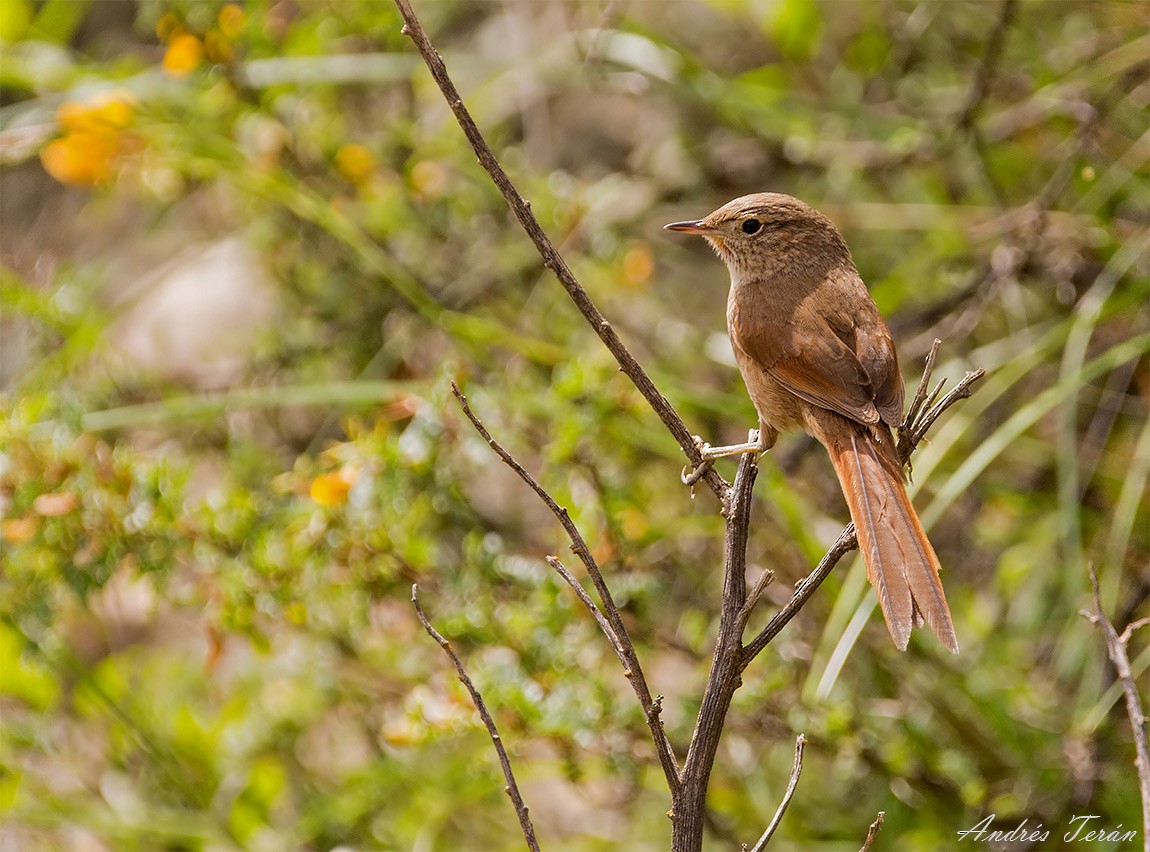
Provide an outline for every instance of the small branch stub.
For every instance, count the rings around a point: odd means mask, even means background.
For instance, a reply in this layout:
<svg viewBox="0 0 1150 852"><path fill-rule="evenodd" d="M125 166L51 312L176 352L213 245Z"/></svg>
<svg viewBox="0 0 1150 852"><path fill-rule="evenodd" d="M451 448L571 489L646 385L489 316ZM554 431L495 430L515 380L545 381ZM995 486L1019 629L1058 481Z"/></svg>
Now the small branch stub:
<svg viewBox="0 0 1150 852"><path fill-rule="evenodd" d="M885 817L885 811L879 811L874 821L870 826L864 842L859 852L869 852L876 837L883 824Z"/></svg>

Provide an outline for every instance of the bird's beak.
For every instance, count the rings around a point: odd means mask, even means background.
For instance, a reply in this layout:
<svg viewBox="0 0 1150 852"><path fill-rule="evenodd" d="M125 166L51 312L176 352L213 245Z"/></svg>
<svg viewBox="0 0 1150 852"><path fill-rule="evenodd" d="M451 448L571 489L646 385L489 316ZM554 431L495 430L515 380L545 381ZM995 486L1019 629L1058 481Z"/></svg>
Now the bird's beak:
<svg viewBox="0 0 1150 852"><path fill-rule="evenodd" d="M691 234L706 235L713 233L715 229L705 223L703 219L695 221L687 221L672 223L665 225L663 229Z"/></svg>

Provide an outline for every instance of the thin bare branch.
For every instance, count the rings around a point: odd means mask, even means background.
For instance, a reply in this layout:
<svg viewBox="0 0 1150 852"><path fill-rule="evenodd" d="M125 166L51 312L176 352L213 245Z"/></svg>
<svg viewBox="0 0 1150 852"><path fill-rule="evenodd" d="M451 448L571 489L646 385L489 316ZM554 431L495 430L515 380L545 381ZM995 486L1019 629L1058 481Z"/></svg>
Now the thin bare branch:
<svg viewBox="0 0 1150 852"><path fill-rule="evenodd" d="M1008 202L1005 190L995 176L990 159L990 149L976 121L992 86L999 66L1007 32L1014 17L1017 0L1002 0L995 26L990 35L978 70L965 103L957 118L957 127L965 132L977 159L984 181L1001 209L1007 208Z"/></svg>
<svg viewBox="0 0 1150 852"><path fill-rule="evenodd" d="M1134 631L1135 631L1150 624L1150 617L1139 619L1128 624L1119 637L1120 642L1124 645L1128 643Z"/></svg>
<svg viewBox="0 0 1150 852"><path fill-rule="evenodd" d="M863 845L860 849L860 852L869 852L874 841L885 820L885 811L879 811L874 821L869 827L866 838Z"/></svg>
<svg viewBox="0 0 1150 852"><path fill-rule="evenodd" d="M925 401L924 406L928 408L932 406L938 398L946 384L947 380L944 376L937 384Z"/></svg>
<svg viewBox="0 0 1150 852"><path fill-rule="evenodd" d="M623 649L613 629L589 595L586 590L562 563L555 556L547 556L545 560L561 577L572 589L597 622L626 669L627 661Z"/></svg>
<svg viewBox="0 0 1150 852"><path fill-rule="evenodd" d="M740 671L744 670L753 660L781 631L798 613L845 554L854 549L857 544L854 525L850 523L840 534L838 538L811 573L799 583L791 600L771 618L768 623L743 650Z"/></svg>
<svg viewBox="0 0 1150 852"><path fill-rule="evenodd" d="M408 0L394 0L405 22L403 32L411 38L475 152L481 165L488 173L542 258L544 266L552 270L581 313L615 358L623 372L641 393L678 443L692 466L699 466L703 460L690 432L676 411L658 389L577 280L531 211L531 203L520 194L487 144L448 74L444 62L430 41ZM731 487L715 470L709 469L701 478L722 501Z"/></svg>
<svg viewBox="0 0 1150 852"><path fill-rule="evenodd" d="M672 793L678 789L680 778L678 764L658 716L654 711L654 701L628 632L601 571L585 540L568 513L506 449L496 441L472 410L466 398L456 383L452 382L452 391L464 413L476 430L506 465L514 471L536 494L563 526L571 542L571 549L582 561L600 598L603 613L615 638L614 645L624 666L624 674L628 678L645 714L659 758Z"/></svg>
<svg viewBox="0 0 1150 852"><path fill-rule="evenodd" d="M413 583L411 599L418 618L424 629L440 646L452 662L458 674L459 679L468 691L487 730L497 753L507 785L505 789L513 804L528 848L534 852L539 852L539 847L529 815L529 810L522 798L515 780L509 757L493 720L479 691L466 672L460 659L446 639L435 629L426 616L418 600L418 587Z"/></svg>
<svg viewBox="0 0 1150 852"><path fill-rule="evenodd" d="M1135 759L1141 799L1143 827L1143 852L1150 852L1150 749L1146 729L1147 720L1128 657L1126 643L1132 631L1148 620L1141 619L1128 626L1120 635L1103 610L1100 595L1099 584L1093 563L1089 563L1087 567L1092 587L1095 611L1090 617L1091 621L1101 627L1108 655L1123 689L1127 712L1133 733L1136 754Z"/></svg>
<svg viewBox="0 0 1150 852"><path fill-rule="evenodd" d="M751 852L761 852L769 842L780 823L795 793L803 765L803 754L805 742L805 737L801 732L796 739L794 761L787 788L775 814L772 820L751 850Z"/></svg>

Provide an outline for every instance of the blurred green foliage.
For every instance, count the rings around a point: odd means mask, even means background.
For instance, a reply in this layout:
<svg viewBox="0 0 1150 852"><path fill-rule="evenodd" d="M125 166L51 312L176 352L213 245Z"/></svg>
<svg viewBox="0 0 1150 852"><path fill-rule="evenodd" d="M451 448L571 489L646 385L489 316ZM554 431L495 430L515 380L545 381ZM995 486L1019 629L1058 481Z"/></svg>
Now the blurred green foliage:
<svg viewBox="0 0 1150 852"><path fill-rule="evenodd" d="M641 715L608 646L542 556L568 552L561 530L461 419L446 386L457 377L488 426L571 512L606 569L678 748L687 743L710 656L722 550L717 506L677 485L680 452L547 273L489 182L383 0L224 3L160 0L124 4L5 0L0 33L3 204L0 645L0 835L6 848L517 848L521 842L489 740L437 647L420 631L407 598L418 580L429 616L460 651L501 727L545 848L665 847L668 798ZM753 840L772 815L787 780L795 732L810 739L804 776L774 846L856 849L876 811L886 810L881 848L942 849L991 812L999 828L1042 823L1057 843L1074 813L1133 829L1139 813L1131 734L1098 634L1077 612L1088 603L1085 564L1098 566L1105 605L1120 626L1146 610L1150 558L1147 293L1146 6L1120 2L1019 2L1003 32L1001 56L986 56L1003 7L993 3L720 0L670 3L580 2L416 5L479 124L578 276L693 429L710 439L739 439L754 417L723 343L724 270L701 248L660 234L661 223L703 214L733 196L769 188L801 196L836 219L894 332L910 383L933 337L944 339L939 376L986 367L985 386L945 417L915 460L916 498L940 555L964 654L954 659L920 636L903 656L887 640L859 564L844 564L748 674L733 707L711 787L715 846ZM846 517L826 460L793 437L767 457L758 485L750 564L777 572L759 623L819 557ZM180 268L181 294L255 295L211 316L180 300L159 323L150 288L174 282ZM1143 685L1150 658L1144 631L1130 646ZM208 267L201 247L227 244L229 263Z"/></svg>

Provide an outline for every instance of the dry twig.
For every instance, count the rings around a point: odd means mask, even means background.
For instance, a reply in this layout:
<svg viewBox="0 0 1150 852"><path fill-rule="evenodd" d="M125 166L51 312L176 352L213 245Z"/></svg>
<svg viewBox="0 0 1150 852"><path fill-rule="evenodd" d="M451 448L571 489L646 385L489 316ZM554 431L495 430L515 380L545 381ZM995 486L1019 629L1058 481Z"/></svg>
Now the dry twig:
<svg viewBox="0 0 1150 852"><path fill-rule="evenodd" d="M628 664L625 653L620 642L613 629L589 595L585 589L563 564L559 559L553 556L546 556L545 560L573 590L576 595L588 610L597 623L626 669Z"/></svg>
<svg viewBox="0 0 1150 852"><path fill-rule="evenodd" d="M539 847L529 815L529 810L522 798L514 777L510 761L500 735L480 693L467 674L460 659L449 643L430 623L418 601L418 587L413 583L411 599L419 620L426 632L437 642L453 663L459 678L468 691L495 747L506 782L505 790L513 802L527 846L533 852L539 852Z"/></svg>
<svg viewBox="0 0 1150 852"><path fill-rule="evenodd" d="M982 369L967 372L962 380L937 403L935 402L946 380L941 381L929 395L927 391L934 368L937 350L942 341L935 339L926 360L921 380L904 422L899 431L897 450L903 463L908 463L912 454L929 430L942 414L959 399L970 398L972 386L986 374Z"/></svg>
<svg viewBox="0 0 1150 852"><path fill-rule="evenodd" d="M812 572L798 584L791 600L770 619L768 623L743 650L740 665L740 671L745 669L797 614L845 554L854 549L857 545L854 525L851 523L846 526L837 539Z"/></svg>
<svg viewBox="0 0 1150 852"><path fill-rule="evenodd" d="M882 827L885 817L885 811L879 811L874 822L870 825L863 845L860 849L860 852L869 852L878 832Z"/></svg>
<svg viewBox="0 0 1150 852"><path fill-rule="evenodd" d="M1131 668L1127 651L1127 644L1134 630L1149 623L1150 619L1140 619L1129 624L1120 635L1102 609L1098 579L1092 562L1088 567L1096 612L1081 611L1082 615L1101 628L1108 655L1123 689L1128 717L1132 728L1135 745L1135 764L1138 775L1142 809L1144 852L1150 852L1150 747L1146 733L1147 720Z"/></svg>
<svg viewBox="0 0 1150 852"><path fill-rule="evenodd" d="M981 167L985 181L1001 208L1007 207L1006 192L994 175L991 165L989 148L977 123L977 117L990 91L1000 63L1007 32L1014 17L1017 0L1003 0L994 28L991 33L980 65L966 102L958 117L958 127L967 134Z"/></svg>
<svg viewBox="0 0 1150 852"><path fill-rule="evenodd" d="M467 400L456 383L452 382L452 391L466 416L480 435L507 466L513 470L536 494L562 525L572 543L571 549L582 561L600 598L604 617L611 630L606 633L624 666L624 672L641 704L669 786L673 794L678 789L680 781L678 765L630 637L600 569L585 540L568 513L506 449L496 441L472 410ZM578 584L565 570L559 574L575 588Z"/></svg>
<svg viewBox="0 0 1150 852"><path fill-rule="evenodd" d="M800 733L796 740L794 761L787 788L775 814L772 820L750 852L761 852L766 847L781 821L784 814L796 790L803 764L803 752L806 738Z"/></svg>

